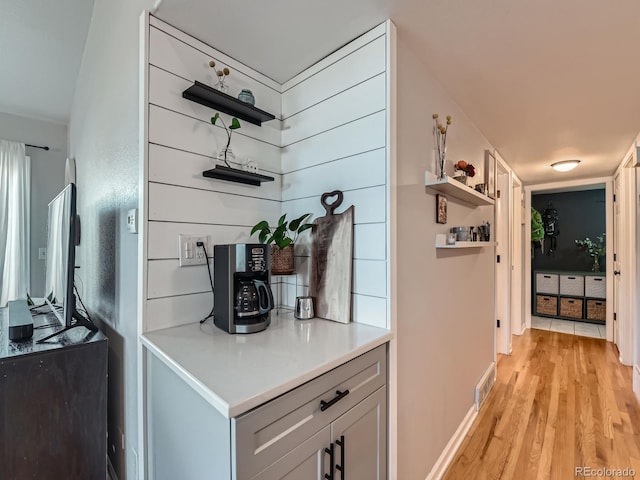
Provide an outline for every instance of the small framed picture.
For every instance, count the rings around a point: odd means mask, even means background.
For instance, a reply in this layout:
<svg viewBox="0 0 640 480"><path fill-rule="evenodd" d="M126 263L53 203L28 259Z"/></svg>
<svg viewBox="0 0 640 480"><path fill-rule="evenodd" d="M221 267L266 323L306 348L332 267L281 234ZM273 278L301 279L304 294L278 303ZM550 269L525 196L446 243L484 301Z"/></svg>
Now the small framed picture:
<svg viewBox="0 0 640 480"><path fill-rule="evenodd" d="M442 224L447 224L447 196L440 194L436 194L437 213L436 218L437 223Z"/></svg>
<svg viewBox="0 0 640 480"><path fill-rule="evenodd" d="M497 165L497 161L495 155L489 150L485 150L484 178L486 193L490 198L495 199L496 197L496 187Z"/></svg>

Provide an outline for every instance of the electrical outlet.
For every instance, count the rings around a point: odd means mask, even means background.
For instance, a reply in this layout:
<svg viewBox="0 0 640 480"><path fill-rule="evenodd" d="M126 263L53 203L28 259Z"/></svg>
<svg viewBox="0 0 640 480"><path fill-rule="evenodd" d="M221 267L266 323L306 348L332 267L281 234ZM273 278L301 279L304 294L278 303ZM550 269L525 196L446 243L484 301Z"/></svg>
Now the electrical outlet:
<svg viewBox="0 0 640 480"><path fill-rule="evenodd" d="M136 209L132 209L127 211L127 229L129 233L137 234L138 232L138 210Z"/></svg>
<svg viewBox="0 0 640 480"><path fill-rule="evenodd" d="M179 261L181 267L199 265L206 265L207 259L204 251L202 247L197 246L197 242L202 242L210 255L211 251L209 241L209 236L195 235L181 234L179 237Z"/></svg>
<svg viewBox="0 0 640 480"><path fill-rule="evenodd" d="M38 259L41 260L46 260L46 251L47 249L43 247L40 247L38 250Z"/></svg>

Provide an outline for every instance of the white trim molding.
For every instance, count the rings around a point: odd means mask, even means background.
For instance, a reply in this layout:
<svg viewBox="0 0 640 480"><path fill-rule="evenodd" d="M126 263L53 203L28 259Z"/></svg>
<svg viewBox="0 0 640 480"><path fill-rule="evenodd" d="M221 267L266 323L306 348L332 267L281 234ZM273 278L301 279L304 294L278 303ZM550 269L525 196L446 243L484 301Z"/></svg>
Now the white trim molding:
<svg viewBox="0 0 640 480"><path fill-rule="evenodd" d="M478 415L474 404L472 405L454 434L451 438L430 472L426 478L426 480L440 480L444 475L455 456L462 443Z"/></svg>

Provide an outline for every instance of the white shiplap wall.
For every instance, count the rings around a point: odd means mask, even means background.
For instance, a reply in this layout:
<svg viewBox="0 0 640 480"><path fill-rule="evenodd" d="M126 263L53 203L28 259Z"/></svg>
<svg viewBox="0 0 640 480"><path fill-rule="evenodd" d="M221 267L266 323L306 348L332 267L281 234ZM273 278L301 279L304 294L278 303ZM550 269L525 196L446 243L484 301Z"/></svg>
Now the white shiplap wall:
<svg viewBox="0 0 640 480"><path fill-rule="evenodd" d="M275 181L257 187L204 178L202 172L213 167L215 152L226 144L226 134L221 127L211 125L210 118L216 113L211 109L182 98L182 92L196 80L213 85L215 74L207 63L213 58L219 67L228 66L232 71L229 81L235 96L243 88L250 88L256 97L258 106L279 118L281 114L281 100L280 85L180 31L151 16L149 35L147 153L146 209L147 213L146 236L146 301L144 329L149 331L197 321L211 310L212 298L206 267L178 267L178 234L202 234L210 236L209 255L213 244L247 242L251 226L263 219L277 220L281 210L281 137L279 120L265 123L261 128L242 121L242 128L233 133L232 147L238 161L248 158L255 159L265 173L275 177ZM230 117L223 114L223 118L228 125Z"/></svg>
<svg viewBox="0 0 640 480"><path fill-rule="evenodd" d="M310 211L315 217L325 215L319 197L323 192L339 189L345 192L343 208L355 204L353 307L353 321L388 327L387 309L388 167L386 111L387 106L386 63L386 26L382 25L352 42L282 86L163 22L151 16L149 39L146 190L146 299L144 330L148 331L196 321L208 313L212 303L208 274L204 267L178 267L178 234L187 233L211 235L211 244L248 242L250 227L264 218L274 221L285 211L290 219ZM227 84L233 85L233 96L246 87L253 91L259 107L276 115L277 119L258 127L245 122L233 135L232 147L239 161L248 157L257 160L262 171L275 177L275 181L256 187L202 178L202 171L212 167L216 150L225 145L226 136L222 128L210 125L213 110L182 98L182 93L194 80L214 84L214 71L207 65L210 59L233 70ZM309 236L307 232L296 247L296 276L273 277L275 293L281 304L292 306L296 295L308 294Z"/></svg>
<svg viewBox="0 0 640 480"><path fill-rule="evenodd" d="M388 154L386 140L387 97L386 68L386 25L381 25L331 55L285 84L282 97L283 130L282 135L282 211L293 217L310 211L316 216L325 215L320 200L321 193L338 189L344 191L344 201L338 213L351 205L355 206L354 246L352 299L354 321L388 328L387 307L388 296L387 287L388 263L387 254L388 220L387 184ZM306 293L308 286L308 236L296 249L296 263L302 267L296 277L282 277L282 302L291 305L297 295Z"/></svg>

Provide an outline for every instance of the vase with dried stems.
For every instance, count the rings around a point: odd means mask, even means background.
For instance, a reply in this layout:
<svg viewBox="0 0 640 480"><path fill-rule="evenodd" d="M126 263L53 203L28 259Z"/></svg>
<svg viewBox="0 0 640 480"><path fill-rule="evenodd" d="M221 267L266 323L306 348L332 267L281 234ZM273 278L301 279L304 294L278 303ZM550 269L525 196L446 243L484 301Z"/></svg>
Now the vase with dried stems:
<svg viewBox="0 0 640 480"><path fill-rule="evenodd" d="M439 180L445 178L445 169L444 171L446 152L446 144L448 128L452 122L452 118L449 114L446 118L446 122L444 125L438 121L439 115L435 112L432 116L434 123L433 131L434 139L434 150L436 158L436 175Z"/></svg>

